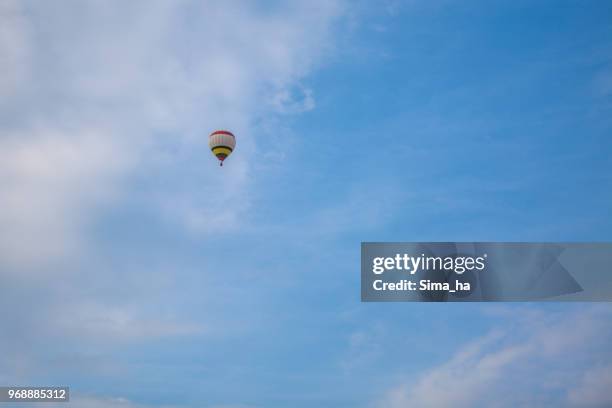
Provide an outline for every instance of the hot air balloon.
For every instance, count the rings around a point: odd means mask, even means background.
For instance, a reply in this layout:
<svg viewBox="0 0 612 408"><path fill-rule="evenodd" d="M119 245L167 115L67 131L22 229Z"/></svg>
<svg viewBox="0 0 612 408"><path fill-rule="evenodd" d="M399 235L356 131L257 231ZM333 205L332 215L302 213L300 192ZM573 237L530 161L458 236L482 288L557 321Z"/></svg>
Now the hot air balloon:
<svg viewBox="0 0 612 408"><path fill-rule="evenodd" d="M220 166L222 166L225 159L231 154L235 147L236 142L235 137L231 132L224 130L216 130L210 134L209 139L209 146L213 154L217 157L220 162Z"/></svg>

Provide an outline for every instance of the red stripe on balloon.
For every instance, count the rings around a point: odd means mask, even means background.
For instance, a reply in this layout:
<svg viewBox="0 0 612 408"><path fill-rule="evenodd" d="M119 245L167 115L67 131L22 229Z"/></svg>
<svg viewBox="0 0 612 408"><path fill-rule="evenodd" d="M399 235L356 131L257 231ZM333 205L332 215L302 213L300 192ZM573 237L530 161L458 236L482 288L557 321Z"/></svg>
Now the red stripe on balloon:
<svg viewBox="0 0 612 408"><path fill-rule="evenodd" d="M235 138L235 137L231 132L223 130L217 130L210 134L210 136L212 136L218 134L222 134L231 136Z"/></svg>

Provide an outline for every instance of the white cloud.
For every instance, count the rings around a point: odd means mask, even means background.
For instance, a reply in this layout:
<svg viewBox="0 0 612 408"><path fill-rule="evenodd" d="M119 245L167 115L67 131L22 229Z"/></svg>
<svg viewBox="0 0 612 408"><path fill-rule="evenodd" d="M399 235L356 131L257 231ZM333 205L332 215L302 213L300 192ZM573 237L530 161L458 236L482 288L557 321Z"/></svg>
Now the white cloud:
<svg viewBox="0 0 612 408"><path fill-rule="evenodd" d="M361 330L353 332L349 335L348 342L348 349L345 356L340 360L340 366L347 373L355 371L363 367L379 358L382 352L382 348L380 340L386 334L381 325L375 325L370 331L366 330Z"/></svg>
<svg viewBox="0 0 612 408"><path fill-rule="evenodd" d="M523 319L518 308L514 310L519 316L507 320L506 325L471 343L460 347L447 362L433 368L419 376L392 388L376 405L382 407L394 408L414 406L419 407L439 407L450 406L459 407L482 406L510 407L521 406L602 406L610 400L609 387L610 376L602 375L601 360L610 361L609 341L612 336L611 329L602 323L610 318L609 308L585 307L577 312L559 313L546 313L535 319L532 314ZM582 382L576 386L575 379L583 377ZM566 389L572 389L566 399Z"/></svg>
<svg viewBox="0 0 612 408"><path fill-rule="evenodd" d="M153 406L139 404L122 397L106 397L86 396L78 395L72 396L71 394L69 404L83 408L150 408ZM52 403L39 404L50 408L59 408L66 405L66 403L60 403L56 404ZM169 406L155 406L161 408L172 408Z"/></svg>
<svg viewBox="0 0 612 408"><path fill-rule="evenodd" d="M96 303L84 304L80 303L74 307L63 305L62 309L53 314L57 316L49 330L64 335L77 336L82 339L87 339L91 342L102 339L106 343L120 341L144 340L151 338L204 333L205 328L199 325L191 323L182 323L172 319L142 315L136 310L125 306L120 307Z"/></svg>
<svg viewBox="0 0 612 408"><path fill-rule="evenodd" d="M77 254L86 222L96 215L110 190L117 199L130 190L124 185L134 176L149 186L139 199L173 220L197 231L214 231L230 227L249 206L249 188L254 178L251 162L257 153L257 138L253 122L267 114L305 111L314 107L313 95L306 89L302 100L287 99L290 91L319 64L331 45L331 30L342 9L339 1L303 1L270 10L245 1L93 1L77 2L1 2L0 13L0 104L2 164L0 170L1 205L0 258L3 262L45 262L52 258ZM238 151L219 174L205 144L210 129L229 127L239 135Z"/></svg>
<svg viewBox="0 0 612 408"><path fill-rule="evenodd" d="M92 396L78 395L70 395L70 404L77 406L80 408L152 408L152 405L144 404L140 404L123 397L112 397ZM218 405L210 406L210 408L256 408L250 405L236 404L228 404L226 405ZM65 403L45 403L40 405L41 407L56 408L60 408L66 405ZM178 406L172 405L173 406L163 405L164 406L154 405L158 408L178 408Z"/></svg>
<svg viewBox="0 0 612 408"><path fill-rule="evenodd" d="M290 89L286 88L283 88L274 95L271 103L278 112L283 113L300 113L309 111L315 108L315 100L311 89L301 88L299 90L292 93Z"/></svg>
<svg viewBox="0 0 612 408"><path fill-rule="evenodd" d="M0 175L2 173L0 211L0 254L4 262L10 265L35 266L38 261L47 262L61 256L77 246L80 239L77 232L78 226L83 221L81 207L93 208L112 199L116 191L111 181L124 169L126 163L118 142L104 136L104 130L87 128L69 129L36 127L7 133L0 143ZM79 137L65 137L71 133L78 133Z"/></svg>
<svg viewBox="0 0 612 408"><path fill-rule="evenodd" d="M0 33L0 68L3 75L0 75L0 95L12 95L16 90L16 85L23 80L27 73L29 67L30 59L29 50L26 46L28 41L28 21L21 12L18 0L5 0L0 3Z"/></svg>
<svg viewBox="0 0 612 408"><path fill-rule="evenodd" d="M65 0L54 2L0 0L0 277L2 281L0 304L8 310L28 298L7 322L0 343L12 356L0 363L0 378L23 378L46 369L33 346L54 339L50 346L66 345L81 354L103 342L104 350L132 341L144 342L159 337L207 334L222 312L190 314L194 304L182 303L185 291L175 283L180 267L170 260L161 266L147 260L148 252L116 247L101 252L90 227L109 209L134 207L166 223L199 234L231 229L250 208L251 190L257 179L258 135L256 123L266 122L267 116L287 113L284 105L273 104L275 95L301 88L300 81L321 63L333 43L332 30L343 11L340 0L301 1L260 7L251 1L206 0L149 1ZM206 145L209 131L228 127L238 135L238 149L221 170ZM208 287L199 289L192 299L197 307L214 303ZM307 90L295 113L314 107L313 96ZM215 325L216 333L242 324L235 321ZM86 403L107 406L107 401Z"/></svg>
<svg viewBox="0 0 612 408"><path fill-rule="evenodd" d="M576 386L569 390L568 396L570 405L575 406L602 407L607 407L612 406L612 364L595 367L585 373Z"/></svg>

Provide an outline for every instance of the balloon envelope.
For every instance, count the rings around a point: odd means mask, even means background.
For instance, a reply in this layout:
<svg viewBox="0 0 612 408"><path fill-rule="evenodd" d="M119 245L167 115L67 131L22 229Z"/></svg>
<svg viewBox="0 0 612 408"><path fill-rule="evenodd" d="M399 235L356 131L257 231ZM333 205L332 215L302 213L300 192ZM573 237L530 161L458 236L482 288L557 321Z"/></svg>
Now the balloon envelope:
<svg viewBox="0 0 612 408"><path fill-rule="evenodd" d="M235 136L231 132L224 130L216 130L210 134L209 139L209 147L214 155L215 155L220 162L220 165L222 165L224 160L232 153L235 147L236 143Z"/></svg>

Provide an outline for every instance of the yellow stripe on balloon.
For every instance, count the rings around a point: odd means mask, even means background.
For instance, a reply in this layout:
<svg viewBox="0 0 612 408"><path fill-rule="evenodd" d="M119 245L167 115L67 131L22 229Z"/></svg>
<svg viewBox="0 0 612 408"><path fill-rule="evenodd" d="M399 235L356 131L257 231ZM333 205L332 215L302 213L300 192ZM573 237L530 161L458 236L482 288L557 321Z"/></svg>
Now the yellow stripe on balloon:
<svg viewBox="0 0 612 408"><path fill-rule="evenodd" d="M214 155L216 155L220 153L226 154L228 156L230 155L232 151L228 148L219 146L221 147L216 147L212 148L212 151Z"/></svg>

